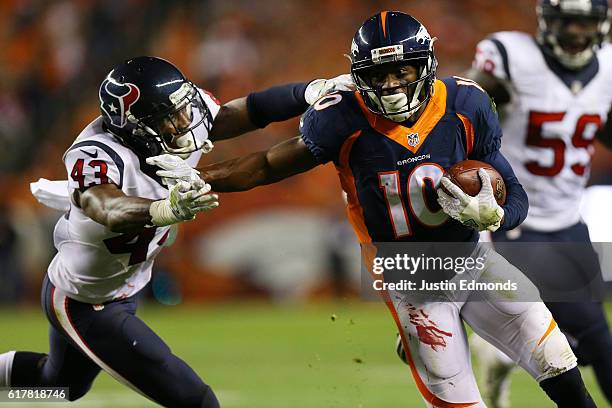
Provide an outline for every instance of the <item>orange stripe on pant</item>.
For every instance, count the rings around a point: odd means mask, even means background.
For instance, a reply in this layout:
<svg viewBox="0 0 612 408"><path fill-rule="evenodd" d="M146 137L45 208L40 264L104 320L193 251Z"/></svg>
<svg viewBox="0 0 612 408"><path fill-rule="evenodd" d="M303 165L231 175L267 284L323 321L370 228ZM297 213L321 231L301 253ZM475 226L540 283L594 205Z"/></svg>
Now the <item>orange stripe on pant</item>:
<svg viewBox="0 0 612 408"><path fill-rule="evenodd" d="M554 329L557 325L557 324L553 317L547 329L543 335L538 342L537 345L538 346L545 340Z"/></svg>
<svg viewBox="0 0 612 408"><path fill-rule="evenodd" d="M342 187L347 195L347 214L350 222L361 244L363 261L368 271L373 277L380 278L380 275L374 275L372 271L373 260L376 255L377 251L368 232L363 213L363 209L359 201L352 172L350 165L350 153L354 144L361 135L361 131L357 131L350 136L344 143L341 148L339 158L339 164L336 166ZM406 340L400 319L387 291L380 291L381 296L389 309L398 328L412 375L419 391L425 400L437 408L466 408L477 404L479 402L457 403L445 401L434 395L427 387L421 378L419 374L411 354L408 342Z"/></svg>
<svg viewBox="0 0 612 408"><path fill-rule="evenodd" d="M466 408L478 404L478 402L459 403L446 401L439 398L430 391L422 380L419 374L411 354L408 342L404 335L401 322L393 304L389 298L388 293L385 292L385 302L390 311L399 330L400 335L403 347L406 354L406 358L411 370L414 379L418 389L424 399L436 408Z"/></svg>

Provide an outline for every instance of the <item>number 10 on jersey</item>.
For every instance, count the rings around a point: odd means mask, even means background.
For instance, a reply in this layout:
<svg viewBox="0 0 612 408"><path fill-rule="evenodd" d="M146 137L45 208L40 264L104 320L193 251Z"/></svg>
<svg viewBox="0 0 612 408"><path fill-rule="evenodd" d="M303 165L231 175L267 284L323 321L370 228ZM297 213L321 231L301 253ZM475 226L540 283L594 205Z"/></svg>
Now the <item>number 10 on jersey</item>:
<svg viewBox="0 0 612 408"><path fill-rule="evenodd" d="M444 173L442 167L433 163L424 163L413 169L408 178L407 193L407 200L404 199L400 182L400 174L398 170L378 173L379 186L383 191L389 214L396 238L408 237L413 234L408 211L412 214L414 219L423 226L433 228L442 225L449 218L438 206L428 201L426 191L428 187L432 189L437 187Z"/></svg>

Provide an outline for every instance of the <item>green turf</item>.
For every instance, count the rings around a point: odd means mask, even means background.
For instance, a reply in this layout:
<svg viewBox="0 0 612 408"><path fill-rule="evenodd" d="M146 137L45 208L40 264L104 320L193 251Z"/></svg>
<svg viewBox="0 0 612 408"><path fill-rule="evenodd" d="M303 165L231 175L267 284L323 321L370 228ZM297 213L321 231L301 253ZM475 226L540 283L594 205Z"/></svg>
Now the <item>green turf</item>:
<svg viewBox="0 0 612 408"><path fill-rule="evenodd" d="M174 352L190 363L201 376L218 391L223 407L273 408L330 407L419 407L423 405L411 377L409 369L398 360L394 353L395 327L384 305L354 300L346 303L327 303L316 305L227 304L211 306L184 306L168 307L142 305L139 314L170 345ZM0 351L12 349L47 351L46 324L41 312L35 309L0 309ZM144 407L155 406L103 373L97 380L91 392L71 407ZM513 376L512 397L513 407L553 407L530 377L517 370ZM599 407L609 407L604 401L589 370L584 370L583 375ZM14 406L25 408L32 405L22 403ZM45 403L36 406L49 407L56 404ZM612 315L610 304L607 311Z"/></svg>

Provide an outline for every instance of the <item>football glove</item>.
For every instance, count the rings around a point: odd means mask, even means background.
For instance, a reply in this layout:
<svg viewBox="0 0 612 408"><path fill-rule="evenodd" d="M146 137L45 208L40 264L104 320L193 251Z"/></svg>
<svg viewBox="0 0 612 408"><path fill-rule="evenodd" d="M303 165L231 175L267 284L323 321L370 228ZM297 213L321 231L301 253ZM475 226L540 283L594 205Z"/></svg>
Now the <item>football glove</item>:
<svg viewBox="0 0 612 408"><path fill-rule="evenodd" d="M194 188L198 189L204 187L204 182L199 176L199 171L191 167L182 159L176 155L168 154L162 154L162 155L150 157L145 160L149 165L153 165L162 169L155 172L156 174L162 178L162 183L170 187L181 181L187 182Z"/></svg>
<svg viewBox="0 0 612 408"><path fill-rule="evenodd" d="M331 79L317 79L312 81L307 87L305 93L305 100L310 105L314 104L320 98L334 91L353 91L357 89L350 74L343 74Z"/></svg>
<svg viewBox="0 0 612 408"><path fill-rule="evenodd" d="M155 201L151 204L149 211L152 220L152 224L158 226L165 226L174 224L179 222L193 219L197 213L218 207L218 196L215 194L209 194L210 190L210 185L204 183L204 186L200 188L194 188L187 182L183 181L179 181L169 189L169 194L166 199Z"/></svg>
<svg viewBox="0 0 612 408"><path fill-rule="evenodd" d="M441 184L450 194L448 194L439 187L437 191L438 195L438 202L446 214L464 224L480 231L488 230L495 231L500 227L504 216L504 210L496 202L488 173L482 167L478 172L482 183L482 187L479 193L474 197L465 193L447 177L442 177Z"/></svg>

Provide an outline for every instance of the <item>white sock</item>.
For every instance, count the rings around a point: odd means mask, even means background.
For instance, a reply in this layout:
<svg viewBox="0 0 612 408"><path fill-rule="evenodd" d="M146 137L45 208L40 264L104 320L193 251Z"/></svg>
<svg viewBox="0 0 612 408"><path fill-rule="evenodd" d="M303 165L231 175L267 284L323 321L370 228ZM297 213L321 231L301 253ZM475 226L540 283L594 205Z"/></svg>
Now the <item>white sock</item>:
<svg viewBox="0 0 612 408"><path fill-rule="evenodd" d="M6 353L0 354L0 389L10 387L10 382L12 370L13 361L16 351L10 351Z"/></svg>

